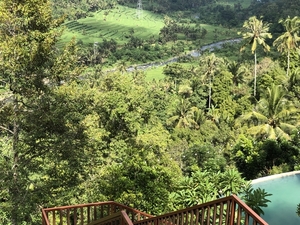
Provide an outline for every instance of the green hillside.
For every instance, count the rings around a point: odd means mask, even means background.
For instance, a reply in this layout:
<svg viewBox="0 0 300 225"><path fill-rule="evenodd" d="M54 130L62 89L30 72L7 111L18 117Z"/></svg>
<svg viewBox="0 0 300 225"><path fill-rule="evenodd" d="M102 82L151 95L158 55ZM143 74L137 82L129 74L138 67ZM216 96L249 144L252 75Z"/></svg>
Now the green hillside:
<svg viewBox="0 0 300 225"><path fill-rule="evenodd" d="M164 25L162 15L157 14L144 10L140 18L137 18L137 14L135 9L130 8L123 6L118 6L117 8L110 10L104 10L93 14L93 16L77 20L70 21L64 24L66 29L62 37L62 42L67 42L74 36L79 39L86 43L100 42L104 39L114 39L121 44L126 42L126 36L133 32L135 36L145 39L149 38L151 35L157 38L160 30Z"/></svg>
<svg viewBox="0 0 300 225"><path fill-rule="evenodd" d="M91 14L93 16L76 20L69 21L64 24L65 28L64 34L61 36L60 46L70 41L75 36L77 40L81 40L85 44L103 41L105 39L114 39L117 43L121 45L127 42L127 38L131 35L145 40L151 38L151 37L157 39L160 31L164 25L164 17L162 14L158 14L145 10L142 11L140 18L138 18L136 9L123 6L119 6L114 9L100 11ZM208 32L203 43L210 43L217 40L232 38L237 36L235 29L230 29L222 27L205 24L200 25L208 31ZM190 23L190 26L195 26L195 23ZM216 31L219 35L215 35Z"/></svg>

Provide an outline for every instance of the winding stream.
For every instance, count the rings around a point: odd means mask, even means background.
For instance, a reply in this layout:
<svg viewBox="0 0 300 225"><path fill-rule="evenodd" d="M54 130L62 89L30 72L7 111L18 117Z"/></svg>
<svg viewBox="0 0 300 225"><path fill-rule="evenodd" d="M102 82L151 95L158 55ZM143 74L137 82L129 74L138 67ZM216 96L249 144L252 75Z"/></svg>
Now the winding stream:
<svg viewBox="0 0 300 225"><path fill-rule="evenodd" d="M187 52L187 56L198 57L202 55L200 54L204 51L209 50L207 51L212 51L215 49L223 48L222 47L223 45L227 43L237 43L241 42L242 38L237 38L235 39L225 40L217 42L202 46L200 49L191 51L188 54ZM134 65L130 66L126 69L128 72L132 72L137 69L140 70L145 70L152 67L158 67L166 65L172 63L177 62L180 56L177 56L161 62L154 62L138 65Z"/></svg>

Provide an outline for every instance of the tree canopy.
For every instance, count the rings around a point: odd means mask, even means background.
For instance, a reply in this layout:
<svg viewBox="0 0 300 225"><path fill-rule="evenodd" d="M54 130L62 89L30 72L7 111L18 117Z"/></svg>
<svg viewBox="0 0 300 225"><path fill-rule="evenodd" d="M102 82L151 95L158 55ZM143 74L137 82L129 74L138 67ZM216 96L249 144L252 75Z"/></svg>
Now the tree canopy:
<svg viewBox="0 0 300 225"><path fill-rule="evenodd" d="M149 79L147 72L134 67L128 68L129 61L119 61L119 67L108 71L103 68L108 57L123 58L122 51L141 59L140 49L160 55L171 49L176 54L186 47L184 42L165 35L174 30L187 38L186 42L202 37L189 35L193 32L212 32L185 24L181 26L166 19L166 27L161 30L160 40L174 47L168 48L155 42L147 41L131 36L126 46L120 46L115 40L106 40L93 46L92 52L80 49L81 45L74 39L64 47L59 46L63 19L52 13L50 1L32 0L23 1L3 0L0 4L0 209L0 224L40 224L40 207L49 207L87 202L114 200L153 214L158 214L232 194L247 193L245 199L259 214L268 201L264 198L270 196L263 190L254 190L248 187L248 180L266 175L300 169L299 144L299 60L299 46L295 44L290 56L293 66L285 67L286 53L289 49L285 38L275 40L275 46L283 39L279 54L270 45L268 26L256 17L252 17L243 24L247 31L243 34L254 54L258 51L260 57L255 57L255 69L251 67L253 55L239 52L240 47L244 44L228 45L212 53L206 52L197 59L186 55L176 58L177 62L165 66L160 75L162 79ZM91 7L114 7L115 1L106 1L107 6L97 6L105 1L59 1L66 5L78 4L83 7L91 6L86 12L99 9ZM176 1L184 8L201 5L210 7L209 1ZM153 1L151 7L167 7L169 1ZM235 60L222 56L222 51L236 55ZM270 52L267 58L258 46L261 44ZM294 38L300 34L295 25ZM119 1L123 4L136 3L133 1ZM253 84L258 93L251 94Z"/></svg>

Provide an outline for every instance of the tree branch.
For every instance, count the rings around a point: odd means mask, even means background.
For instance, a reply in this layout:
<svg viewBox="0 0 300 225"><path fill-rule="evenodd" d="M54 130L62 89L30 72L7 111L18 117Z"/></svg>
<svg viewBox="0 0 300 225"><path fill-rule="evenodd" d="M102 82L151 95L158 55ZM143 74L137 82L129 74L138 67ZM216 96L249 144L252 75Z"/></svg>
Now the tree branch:
<svg viewBox="0 0 300 225"><path fill-rule="evenodd" d="M0 125L0 129L2 129L9 132L9 133L14 134L13 131L5 127Z"/></svg>

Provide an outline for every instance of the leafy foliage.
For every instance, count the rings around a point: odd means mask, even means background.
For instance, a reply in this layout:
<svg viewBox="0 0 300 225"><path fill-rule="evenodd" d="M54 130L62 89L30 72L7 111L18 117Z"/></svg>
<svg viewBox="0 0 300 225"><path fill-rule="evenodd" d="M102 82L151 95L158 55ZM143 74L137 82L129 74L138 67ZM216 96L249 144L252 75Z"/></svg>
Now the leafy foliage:
<svg viewBox="0 0 300 225"><path fill-rule="evenodd" d="M297 207L297 211L296 212L299 217L300 215L300 204L298 204Z"/></svg>
<svg viewBox="0 0 300 225"><path fill-rule="evenodd" d="M170 195L170 205L171 209L178 209L203 203L213 200L220 197L228 196L232 194L239 194L243 192L245 187L249 184L241 177L239 172L234 169L228 168L223 172L215 172L201 171L199 170L194 172L189 176L185 177L181 180L177 190Z"/></svg>
<svg viewBox="0 0 300 225"><path fill-rule="evenodd" d="M260 188L254 189L250 187L250 188L245 191L245 195L243 199L247 205L253 209L258 215L264 215L263 207L267 207L269 202L272 202L266 198L271 195L273 194L268 193L263 189Z"/></svg>
<svg viewBox="0 0 300 225"><path fill-rule="evenodd" d="M51 0L52 4L53 12L54 16L58 16L67 15L69 19L78 19L83 18L89 16L89 13L92 12L99 10L108 9L114 8L117 2L116 0L87 0L83 1L77 0L69 0L65 1L59 0Z"/></svg>
<svg viewBox="0 0 300 225"><path fill-rule="evenodd" d="M182 52L185 46L184 42L177 41L178 45L168 48L155 44L156 40L144 40L129 34L125 47L120 47L115 40L106 40L81 51L79 56L75 39L59 51L56 46L61 34L59 27L62 21L53 19L49 2L36 0L20 1L5 0L0 2L0 79L0 178L0 222L15 224L39 224L39 207L44 207L107 200L114 200L153 214L201 203L232 194L243 194L246 188L246 199L259 214L269 201L265 198L270 195L263 190L247 189L248 183L245 178L250 179L278 172L295 169L300 167L298 123L299 119L298 66L296 62L299 57L298 51L292 51L290 73L282 78L284 62L275 63L273 58L262 59L257 66L259 79L257 100L251 97L249 91L252 84L251 71L248 62L237 61L233 62L213 54L206 53L200 60L182 56L189 64L177 62L164 67L165 80L148 81L144 71L135 70L128 72L127 67L130 56L140 62ZM188 41L208 34L203 27L192 27L186 22L179 23L165 16L165 28L161 30L161 39L175 40L174 29ZM254 52L260 43L269 51L265 38L270 36L266 25L252 16L244 28L258 28L245 33ZM105 1L109 5L98 6L104 1L58 2L66 5L75 3L79 6L77 17L86 16L82 12L94 11L104 7L114 7L115 1ZM118 69L109 72L102 70L101 66L122 59ZM200 5L211 6L208 1L181 1L183 8ZM166 6L175 7L168 1L153 1L151 5L163 11ZM232 8L220 7L220 11L229 17ZM81 64L96 68L92 72L88 69L83 70ZM266 36L257 37L257 33L262 31ZM123 0L123 4L136 2ZM236 23L232 15L230 24Z"/></svg>

